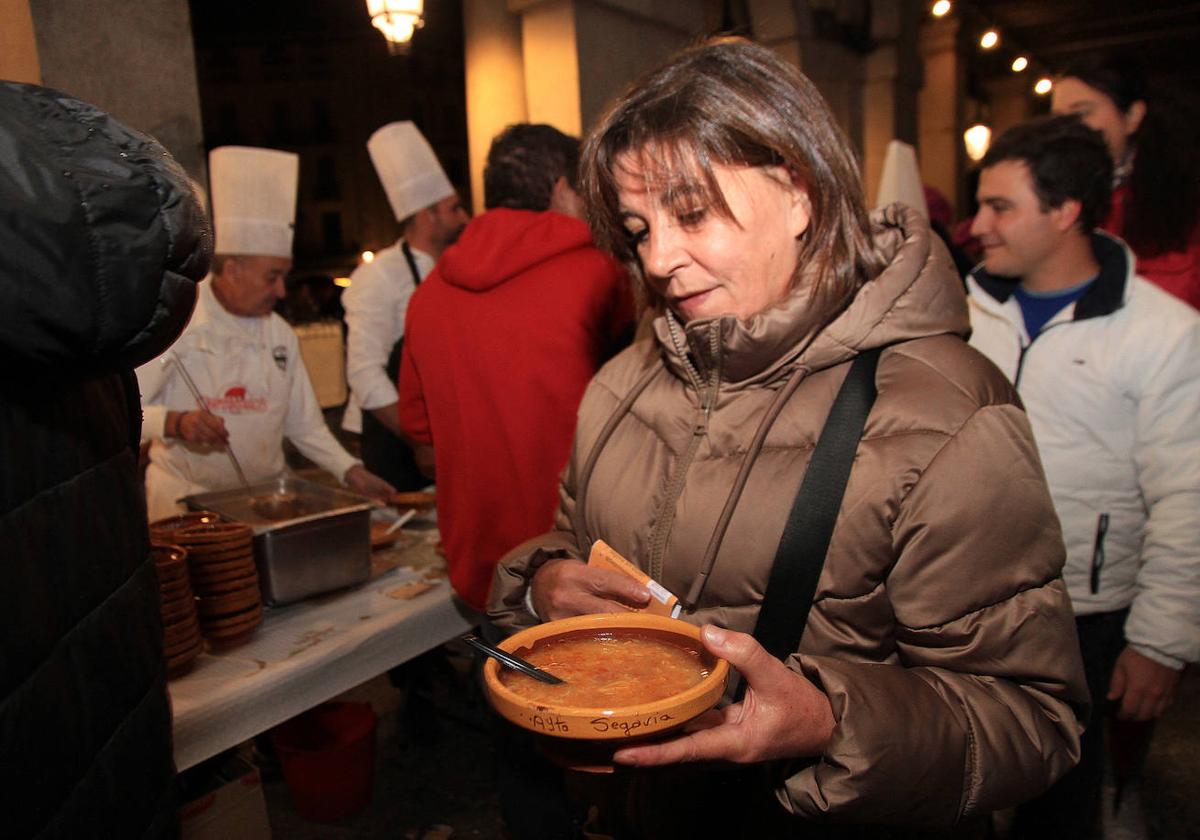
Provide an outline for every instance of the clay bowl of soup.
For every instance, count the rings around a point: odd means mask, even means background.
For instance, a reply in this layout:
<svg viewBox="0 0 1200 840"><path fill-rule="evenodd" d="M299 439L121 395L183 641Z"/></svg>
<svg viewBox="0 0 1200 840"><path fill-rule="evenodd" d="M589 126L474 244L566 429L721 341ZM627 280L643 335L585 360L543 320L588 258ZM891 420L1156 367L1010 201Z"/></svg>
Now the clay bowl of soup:
<svg viewBox="0 0 1200 840"><path fill-rule="evenodd" d="M485 689L493 706L502 717L533 732L558 738L591 741L631 741L662 734L683 724L714 706L725 690L728 663L711 655L701 643L699 628L683 621L642 613L585 615L541 624L518 633L498 645L565 681L561 686L542 683L489 659L484 666Z"/></svg>

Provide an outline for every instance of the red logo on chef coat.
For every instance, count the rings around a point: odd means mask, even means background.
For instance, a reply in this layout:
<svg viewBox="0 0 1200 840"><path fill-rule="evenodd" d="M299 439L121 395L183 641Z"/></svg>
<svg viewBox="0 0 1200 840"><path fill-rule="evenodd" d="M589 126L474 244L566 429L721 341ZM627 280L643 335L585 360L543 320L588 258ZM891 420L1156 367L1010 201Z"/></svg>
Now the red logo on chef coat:
<svg viewBox="0 0 1200 840"><path fill-rule="evenodd" d="M246 413L261 413L267 411L267 399L263 397L248 396L245 386L236 385L228 388L223 396L206 398L206 403L209 410L215 413L237 414Z"/></svg>

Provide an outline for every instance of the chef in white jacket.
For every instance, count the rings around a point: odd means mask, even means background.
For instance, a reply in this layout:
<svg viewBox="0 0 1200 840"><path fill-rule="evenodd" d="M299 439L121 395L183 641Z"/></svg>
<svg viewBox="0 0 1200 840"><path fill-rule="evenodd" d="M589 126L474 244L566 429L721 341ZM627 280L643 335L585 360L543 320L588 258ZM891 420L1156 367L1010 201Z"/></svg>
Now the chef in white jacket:
<svg viewBox="0 0 1200 840"><path fill-rule="evenodd" d="M299 161L293 153L259 148L225 147L212 150L209 160L216 252L208 282L201 284L195 311L183 335L168 352L137 370L143 405L143 439L151 440L146 486L150 521L183 511L177 500L186 495L240 486L227 447L233 449L249 483L271 479L286 470L281 441L285 436L308 458L361 494L383 498L395 490L346 452L327 427L303 363L295 333L272 309L285 293L285 279L290 271ZM181 364L201 394L206 408L200 409L180 368Z"/></svg>
<svg viewBox="0 0 1200 840"><path fill-rule="evenodd" d="M402 490L418 489L427 483L399 429L397 405L397 376L408 300L446 248L455 241L469 219L467 214L428 142L411 121L389 123L372 134L367 143L368 151L402 231L402 238L356 269L342 298L348 330L347 378L351 393L342 428L362 434L362 452L366 466Z"/></svg>

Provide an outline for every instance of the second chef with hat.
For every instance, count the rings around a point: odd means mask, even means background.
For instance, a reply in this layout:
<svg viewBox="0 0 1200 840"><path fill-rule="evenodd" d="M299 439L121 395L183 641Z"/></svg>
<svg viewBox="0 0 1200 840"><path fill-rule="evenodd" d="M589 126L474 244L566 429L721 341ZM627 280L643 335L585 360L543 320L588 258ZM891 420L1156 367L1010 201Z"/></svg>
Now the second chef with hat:
<svg viewBox="0 0 1200 840"><path fill-rule="evenodd" d="M282 440L286 436L305 456L363 495L385 498L395 489L367 470L336 441L326 424L304 366L295 332L273 309L286 292L285 280L292 266L292 244L299 163L296 154L268 149L230 146L212 150L209 160L216 249L209 281L201 284L195 312L184 333L169 352L136 370L143 401L143 439L152 439L146 485L150 521L182 512L178 499L187 495L239 486L239 479L225 448L232 447L249 483L265 481L285 471ZM207 408L200 410L180 366L195 382Z"/></svg>
<svg viewBox="0 0 1200 840"><path fill-rule="evenodd" d="M402 490L420 490L427 482L399 428L397 381L401 345L409 299L446 247L453 243L466 225L469 216L427 141L412 121L387 123L371 135L366 146L402 232L402 238L356 269L342 298L348 330L347 377L351 392L342 428L362 434L362 453L367 466Z"/></svg>

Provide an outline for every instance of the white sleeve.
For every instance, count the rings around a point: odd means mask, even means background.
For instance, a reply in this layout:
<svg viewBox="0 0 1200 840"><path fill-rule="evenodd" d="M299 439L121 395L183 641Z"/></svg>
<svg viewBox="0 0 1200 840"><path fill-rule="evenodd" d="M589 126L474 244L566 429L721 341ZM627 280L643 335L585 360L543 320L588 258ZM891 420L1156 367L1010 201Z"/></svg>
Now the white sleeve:
<svg viewBox="0 0 1200 840"><path fill-rule="evenodd" d="M162 398L162 390L170 372L165 368L169 357L165 354L137 368L135 374L138 381L141 397L142 413L141 442L146 443L154 439L163 437L168 408L159 402Z"/></svg>
<svg viewBox="0 0 1200 840"><path fill-rule="evenodd" d="M1125 627L1128 643L1140 652L1165 665L1179 667L1185 662L1200 662L1200 446L1200 318L1190 318L1190 325L1180 331L1159 323L1154 334L1166 344L1160 352L1146 351L1134 375L1138 384L1134 456L1143 500L1149 513L1137 582L1138 591Z"/></svg>
<svg viewBox="0 0 1200 840"><path fill-rule="evenodd" d="M343 481L347 471L359 461L351 456L336 440L325 421L302 358L294 332L287 328L288 358L293 360L290 375L288 406L283 428L284 434L300 451L303 455L336 477L339 482Z"/></svg>
<svg viewBox="0 0 1200 840"><path fill-rule="evenodd" d="M348 331L347 344L347 381L355 396L356 403L368 410L392 404L398 400L396 384L387 374L386 365L393 346L403 335L405 309L414 288L406 268L400 276L392 276L389 267L394 261L381 256L373 263L361 266L351 275L351 284L342 297Z"/></svg>

